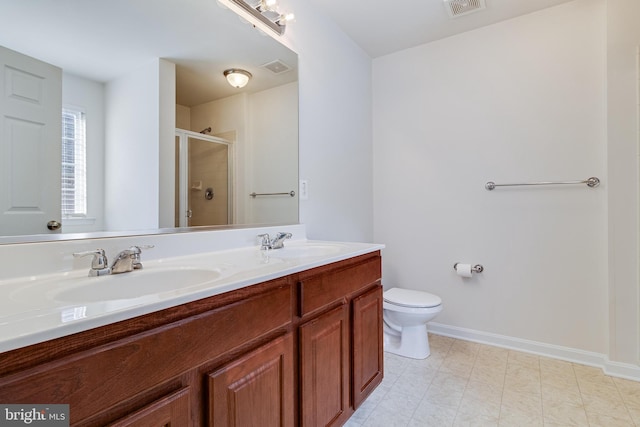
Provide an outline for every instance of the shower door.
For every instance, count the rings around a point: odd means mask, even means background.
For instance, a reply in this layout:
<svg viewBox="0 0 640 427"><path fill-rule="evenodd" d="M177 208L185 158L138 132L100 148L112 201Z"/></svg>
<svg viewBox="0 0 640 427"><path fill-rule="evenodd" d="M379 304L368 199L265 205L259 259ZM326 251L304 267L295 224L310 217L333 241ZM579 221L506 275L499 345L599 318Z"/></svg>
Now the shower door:
<svg viewBox="0 0 640 427"><path fill-rule="evenodd" d="M177 172L176 197L176 227L196 226L225 225L232 223L233 189L232 171L233 161L232 144L227 140L184 130L176 129L176 168Z"/></svg>

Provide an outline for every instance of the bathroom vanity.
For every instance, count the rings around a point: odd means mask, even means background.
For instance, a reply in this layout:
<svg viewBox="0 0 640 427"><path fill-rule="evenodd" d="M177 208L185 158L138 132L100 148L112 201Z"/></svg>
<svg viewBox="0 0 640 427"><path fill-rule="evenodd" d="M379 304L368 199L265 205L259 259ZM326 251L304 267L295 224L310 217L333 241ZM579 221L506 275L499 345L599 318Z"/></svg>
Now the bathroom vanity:
<svg viewBox="0 0 640 427"><path fill-rule="evenodd" d="M301 242L279 258L275 250L267 258L259 249L251 248L217 256L228 264L232 257L258 260L250 279L246 271L222 272L216 280L190 291L187 300L170 296L160 305L145 302L133 308L115 310L122 319L115 321L106 314L100 325L69 334L49 331L50 339L0 352L0 403L64 403L70 405L71 425L80 426L318 426L343 424L383 378L381 257L379 246L361 244L356 251L342 249L340 254L320 255L320 246ZM160 260L161 267L166 269L170 261ZM204 255L198 262L212 261ZM157 265L150 263L148 270L152 272Z"/></svg>

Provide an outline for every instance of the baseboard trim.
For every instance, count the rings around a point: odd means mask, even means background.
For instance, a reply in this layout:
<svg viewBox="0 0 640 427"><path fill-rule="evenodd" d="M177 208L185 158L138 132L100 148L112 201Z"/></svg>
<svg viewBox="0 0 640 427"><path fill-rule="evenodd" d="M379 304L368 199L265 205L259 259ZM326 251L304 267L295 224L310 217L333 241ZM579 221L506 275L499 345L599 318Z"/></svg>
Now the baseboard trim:
<svg viewBox="0 0 640 427"><path fill-rule="evenodd" d="M610 361L606 355L582 350L496 334L431 322L427 325L429 333L510 349L585 365L601 368L606 375L633 380L640 381L640 366Z"/></svg>

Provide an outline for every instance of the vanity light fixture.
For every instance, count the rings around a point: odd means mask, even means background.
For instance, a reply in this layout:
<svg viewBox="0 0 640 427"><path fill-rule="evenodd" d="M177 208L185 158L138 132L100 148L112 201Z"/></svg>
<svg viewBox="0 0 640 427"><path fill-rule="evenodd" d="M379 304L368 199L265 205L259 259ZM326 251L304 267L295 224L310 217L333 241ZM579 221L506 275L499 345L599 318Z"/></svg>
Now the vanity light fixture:
<svg viewBox="0 0 640 427"><path fill-rule="evenodd" d="M279 35L285 34L284 33L287 23L293 21L295 17L293 13L283 13L278 11L277 0L229 0L259 20Z"/></svg>
<svg viewBox="0 0 640 427"><path fill-rule="evenodd" d="M253 74L245 70L232 68L233 69L228 69L224 71L224 75L231 86L238 88L242 88L246 86Z"/></svg>

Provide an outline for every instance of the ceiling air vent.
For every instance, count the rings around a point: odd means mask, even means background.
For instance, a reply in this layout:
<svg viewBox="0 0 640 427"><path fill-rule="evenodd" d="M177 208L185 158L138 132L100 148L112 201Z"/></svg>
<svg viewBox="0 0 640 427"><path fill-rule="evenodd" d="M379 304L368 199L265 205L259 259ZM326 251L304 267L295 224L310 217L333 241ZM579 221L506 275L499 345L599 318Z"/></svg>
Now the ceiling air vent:
<svg viewBox="0 0 640 427"><path fill-rule="evenodd" d="M275 74L280 74L291 70L291 67L285 63L278 59L268 63L262 65L260 66L269 70Z"/></svg>
<svg viewBox="0 0 640 427"><path fill-rule="evenodd" d="M444 0L444 4L447 11L450 17L453 18L468 14L482 10L486 8L485 0Z"/></svg>

